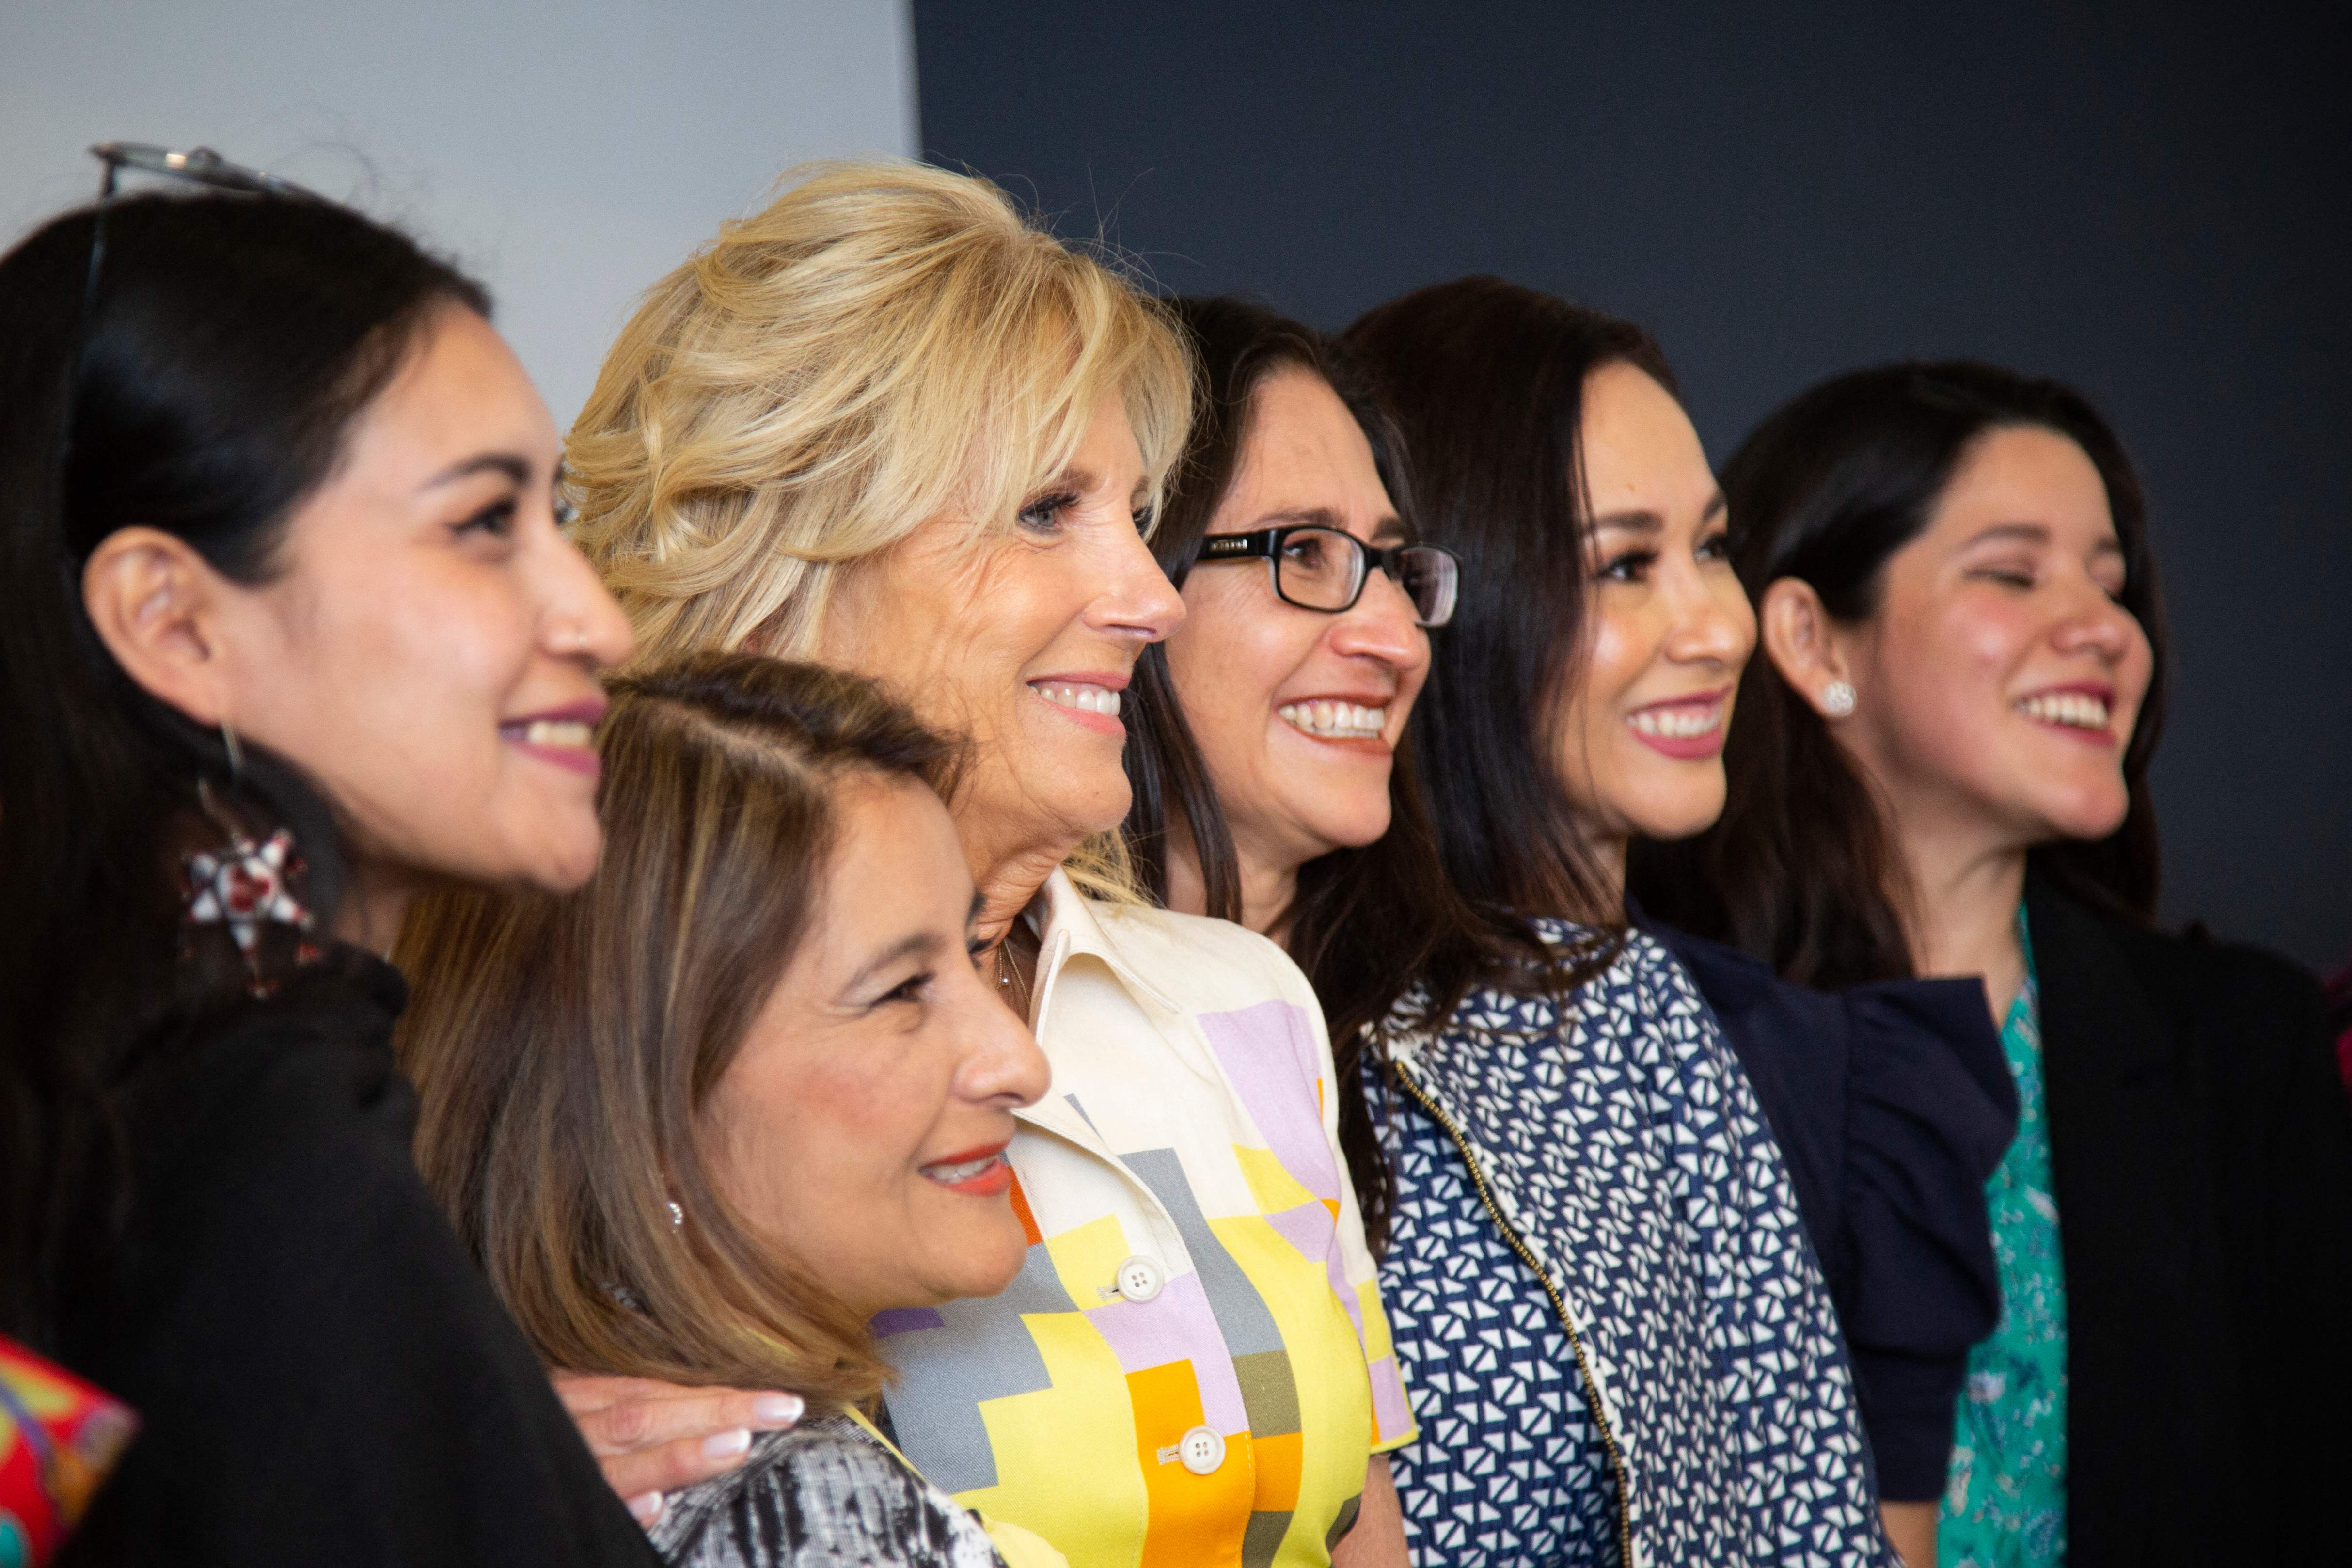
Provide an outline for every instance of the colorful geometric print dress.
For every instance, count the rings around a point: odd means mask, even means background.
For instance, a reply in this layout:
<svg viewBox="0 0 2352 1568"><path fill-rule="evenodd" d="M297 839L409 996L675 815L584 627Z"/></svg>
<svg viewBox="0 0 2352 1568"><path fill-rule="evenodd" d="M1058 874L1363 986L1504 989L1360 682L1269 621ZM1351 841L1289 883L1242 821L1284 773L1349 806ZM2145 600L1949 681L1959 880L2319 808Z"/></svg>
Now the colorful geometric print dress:
<svg viewBox="0 0 2352 1568"><path fill-rule="evenodd" d="M2024 984L2007 1013L2001 1037L2021 1102L2018 1137L1987 1187L2002 1299L2002 1313L1993 1334L1971 1351L1965 1391L1958 1407L1950 1471L1938 1524L1938 1568L2053 1568L2065 1560L2067 1335L2065 1297L2042 1071L2037 982L2023 909L2017 923L2027 965Z"/></svg>
<svg viewBox="0 0 2352 1568"><path fill-rule="evenodd" d="M1077 1568L1319 1568L1357 1517L1370 1459L1414 1432L1371 1259L1337 1137L1338 1098L1323 1018L1310 984L1280 948L1237 924L1085 900L1059 872L1048 882L1031 1022L1053 1068L1052 1092L1017 1115L1013 1205L1031 1241L1023 1270L1000 1296L880 1314L873 1325L898 1377L885 1394L891 1436L922 1475L964 1507L1041 1536Z"/></svg>

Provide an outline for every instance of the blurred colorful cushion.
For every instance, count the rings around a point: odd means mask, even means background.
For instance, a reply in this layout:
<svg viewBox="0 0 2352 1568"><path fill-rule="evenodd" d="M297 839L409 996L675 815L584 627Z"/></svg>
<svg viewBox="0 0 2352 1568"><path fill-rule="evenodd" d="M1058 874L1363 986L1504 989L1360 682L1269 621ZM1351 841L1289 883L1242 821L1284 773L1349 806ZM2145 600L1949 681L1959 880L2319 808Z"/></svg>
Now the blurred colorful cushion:
<svg viewBox="0 0 2352 1568"><path fill-rule="evenodd" d="M0 1337L0 1568L30 1568L48 1562L79 1519L136 1428L136 1417L120 1403L8 1340Z"/></svg>

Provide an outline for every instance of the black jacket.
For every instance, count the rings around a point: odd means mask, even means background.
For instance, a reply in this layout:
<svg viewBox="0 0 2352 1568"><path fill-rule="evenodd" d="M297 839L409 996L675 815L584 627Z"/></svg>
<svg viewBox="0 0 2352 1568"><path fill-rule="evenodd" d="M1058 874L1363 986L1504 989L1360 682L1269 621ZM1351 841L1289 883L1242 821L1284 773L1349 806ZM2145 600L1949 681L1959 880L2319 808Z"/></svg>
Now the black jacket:
<svg viewBox="0 0 2352 1568"><path fill-rule="evenodd" d="M1980 983L1968 979L1900 980L1825 993L1781 981L1761 959L1646 920L1634 917L1687 967L1744 1067L1785 1159L1801 1216L1840 1318L1883 1497L1906 1500L1933 1500L1943 1491L1968 1350L1998 1322L2000 1292L1984 1186L2016 1135L2018 1098Z"/></svg>
<svg viewBox="0 0 2352 1568"><path fill-rule="evenodd" d="M2352 1116L2333 1074L2319 984L2296 967L2255 949L2177 938L2103 919L2037 879L2029 884L2026 910L2039 984L2045 1081L2068 1313L2068 1558L2071 1568L2340 1563L2352 1559L2345 1487L2352 1472Z"/></svg>
<svg viewBox="0 0 2352 1568"><path fill-rule="evenodd" d="M275 997L194 1033L128 1090L123 1107L136 1184L128 1234L67 1319L59 1360L135 1408L142 1426L68 1546L61 1563L287 1564L657 1564L646 1537L606 1486L527 1344L431 1200L409 1156L415 1095L394 1068L388 1036L406 993L398 973L368 956L340 948Z"/></svg>

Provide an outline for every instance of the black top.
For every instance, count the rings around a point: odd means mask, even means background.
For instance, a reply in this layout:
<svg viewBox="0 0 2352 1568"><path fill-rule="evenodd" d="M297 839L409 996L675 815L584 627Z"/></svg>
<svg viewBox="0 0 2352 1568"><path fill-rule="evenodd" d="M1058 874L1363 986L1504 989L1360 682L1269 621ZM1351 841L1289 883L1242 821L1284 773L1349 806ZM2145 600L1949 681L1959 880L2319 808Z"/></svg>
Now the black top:
<svg viewBox="0 0 2352 1568"><path fill-rule="evenodd" d="M136 1409L142 1428L70 1542L63 1562L203 1564L649 1564L659 1559L606 1485L530 1350L438 1212L410 1160L415 1094L394 1068L388 1037L406 994L398 973L368 956L339 949L274 999L243 1008L177 1046L142 1076L126 1109L136 1185L129 1231L107 1274L72 1304L59 1359Z"/></svg>
<svg viewBox="0 0 2352 1568"><path fill-rule="evenodd" d="M1928 1500L1944 1491L1958 1395L1969 1347L1994 1329L2000 1304L1984 1187L2016 1133L2019 1102L1980 981L1900 980L1828 993L1790 984L1748 953L1652 922L1634 910L1635 920L1687 967L1742 1063L1787 1163L1796 1197L1847 1339L1863 1423L1874 1450L1882 1497L1901 1500Z"/></svg>
<svg viewBox="0 0 2352 1568"><path fill-rule="evenodd" d="M2046 1092L2069 1322L2068 1553L2071 1568L2345 1561L2344 1486L2352 1470L2352 1118L2333 1072L2319 985L2289 963L2252 948L2184 940L2104 919L2037 880L2028 886L2027 911L2039 985Z"/></svg>

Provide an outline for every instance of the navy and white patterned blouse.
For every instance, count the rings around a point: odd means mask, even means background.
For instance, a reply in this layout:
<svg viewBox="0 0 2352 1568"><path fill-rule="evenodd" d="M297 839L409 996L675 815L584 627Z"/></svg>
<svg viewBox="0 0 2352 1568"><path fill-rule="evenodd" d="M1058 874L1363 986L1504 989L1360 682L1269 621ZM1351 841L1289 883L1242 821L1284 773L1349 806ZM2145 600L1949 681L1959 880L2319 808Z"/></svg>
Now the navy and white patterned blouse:
<svg viewBox="0 0 2352 1568"><path fill-rule="evenodd" d="M1475 992L1435 1036L1400 1033L1388 1042L1401 1091L1367 1082L1397 1176L1393 1232L1381 1271L1398 1355L1422 1425L1421 1440L1391 1456L1410 1541L1419 1568L1592 1563L1891 1565L1835 1315L1795 1207L1788 1176L1745 1076L1685 972L1655 941L1635 932L1609 970L1576 994L1565 1021L1545 999ZM1576 927L1536 921L1548 942L1574 942Z"/></svg>

